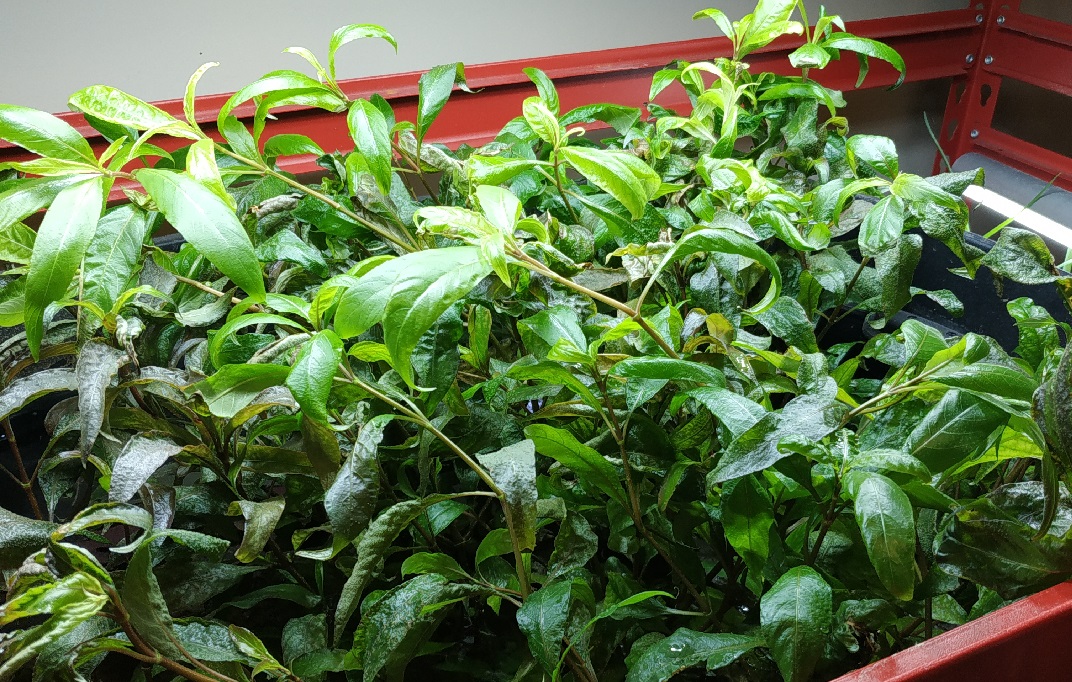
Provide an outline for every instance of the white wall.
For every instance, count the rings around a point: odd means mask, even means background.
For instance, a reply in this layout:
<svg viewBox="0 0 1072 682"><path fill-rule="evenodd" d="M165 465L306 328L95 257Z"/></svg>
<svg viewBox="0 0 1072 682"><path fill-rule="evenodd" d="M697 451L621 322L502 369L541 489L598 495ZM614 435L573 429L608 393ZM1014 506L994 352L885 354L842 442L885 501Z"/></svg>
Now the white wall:
<svg viewBox="0 0 1072 682"><path fill-rule="evenodd" d="M716 5L736 19L754 6L752 0L441 0L262 0L257 2L233 0L0 0L0 101L64 112L68 94L88 85L100 83L116 86L149 101L180 98L190 73L205 61L221 62L201 80L200 95L234 91L268 71L281 68L307 70L301 58L280 51L292 45L308 47L324 61L329 36L336 27L352 23L376 23L385 26L400 42L397 56L385 42L365 41L343 47L338 62L340 78L414 71L457 60L472 64L714 36L717 31L711 21L691 21L694 11ZM848 20L964 8L969 0L826 0L825 4Z"/></svg>

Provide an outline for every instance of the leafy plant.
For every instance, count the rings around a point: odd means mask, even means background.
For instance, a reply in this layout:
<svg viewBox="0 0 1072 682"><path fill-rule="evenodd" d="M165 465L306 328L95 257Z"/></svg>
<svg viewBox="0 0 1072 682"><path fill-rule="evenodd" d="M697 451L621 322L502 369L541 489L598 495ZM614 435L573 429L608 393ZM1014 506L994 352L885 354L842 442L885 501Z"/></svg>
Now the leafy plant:
<svg viewBox="0 0 1072 682"><path fill-rule="evenodd" d="M36 520L2 509L0 556L8 597L0 612L0 680L183 679L198 681L400 679L411 662L441 679L665 680L684 671L715 671L726 680L829 677L919 641L1072 574L1067 470L1072 463L1069 328L1026 298L1008 303L1021 337L1013 354L980 334L951 338L901 311L917 295L958 313L954 295L912 286L924 239L937 239L961 259L968 278L982 268L1020 282L1070 285L1038 237L1009 227L985 255L964 241L969 214L959 195L981 172L923 178L902 172L890 139L849 133L841 95L808 77L845 50L886 61L903 72L903 62L889 47L850 34L834 15L795 22L796 0L761 0L754 13L733 24L719 10L704 11L733 42L733 59L672 64L655 75L651 94L682 86L694 105L688 113L598 103L563 112L551 79L529 68L537 92L491 144L454 150L427 141L432 124L465 77L460 63L437 67L421 77L417 122L399 121L381 96L350 101L335 79L335 52L355 38L394 40L382 27L355 24L334 32L325 69L309 49L293 48L316 72L273 71L237 92L219 111L220 144L201 131L195 114L197 70L186 91L184 121L115 88L93 85L69 100L111 144L99 157L75 130L49 113L0 105L0 136L38 156L6 167L0 189L1 321L15 333L4 344L0 419L51 393L47 440L36 467L27 467L8 426L16 479ZM355 149L327 152L303 135L262 136L271 109L299 103L345 115ZM786 33L806 38L791 57L800 77L752 74L741 59ZM327 176L312 185L279 169L279 158L314 153ZM186 240L176 252L153 241L167 223ZM251 128L232 115L246 101L256 105ZM597 142L582 134L594 122L616 133ZM170 153L152 142L160 136L189 141ZM120 186L130 202L105 209L112 188ZM36 233L21 222L48 207Z"/></svg>

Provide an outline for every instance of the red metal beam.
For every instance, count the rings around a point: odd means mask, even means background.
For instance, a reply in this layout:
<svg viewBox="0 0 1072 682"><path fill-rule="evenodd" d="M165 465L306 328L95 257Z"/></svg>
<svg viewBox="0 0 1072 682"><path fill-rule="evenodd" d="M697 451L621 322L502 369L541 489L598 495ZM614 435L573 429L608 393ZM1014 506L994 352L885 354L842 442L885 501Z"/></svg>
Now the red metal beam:
<svg viewBox="0 0 1072 682"><path fill-rule="evenodd" d="M1064 583L1019 601L906 650L839 678L834 682L947 682L973 680L1007 680L1044 681L1068 679L1067 640L1072 627L1072 583Z"/></svg>
<svg viewBox="0 0 1072 682"><path fill-rule="evenodd" d="M503 125L520 113L522 100L536 92L521 70L529 65L541 68L555 81L564 109L600 101L640 107L646 104L653 72L675 60L699 61L730 54L730 41L720 37L467 66L468 82L477 94L456 93L430 131L429 139L452 147L460 143L479 144L491 140ZM909 81L931 80L961 75L963 55L977 46L981 32L973 10L967 9L853 22L848 25L850 32L886 41L906 58ZM268 121L263 140L278 133L303 133L328 150L353 148L343 116L315 109L293 108L274 112L276 119ZM347 80L340 83L350 99L380 93L391 103L399 120L415 120L419 72ZM799 42L799 38L786 38L749 57L753 72L793 73L786 56ZM855 87L858 66L855 59L848 57L812 75L829 87L845 90ZM215 137L215 116L230 94L200 96L197 101L198 119L204 129ZM863 86L869 88L893 85L897 73L885 63L872 60L872 70ZM76 112L59 115L80 130L99 153L107 143ZM669 88L656 100L663 106L687 110L689 103L681 88ZM284 159L284 169L298 174L319 170L310 157ZM29 157L22 150L0 141L0 162ZM156 105L179 117L182 113L182 100L169 100ZM253 105L246 104L235 111L240 118L252 117ZM162 139L153 141L167 148L185 142Z"/></svg>
<svg viewBox="0 0 1072 682"><path fill-rule="evenodd" d="M1020 12L1020 0L985 0L985 8L978 16L983 26L980 42L973 51L965 55L965 74L955 81L949 95L941 137L942 148L952 162L968 152L977 152L1047 181L1058 175L1055 185L1072 191L1072 159L994 129L992 123L1003 79L1011 78L1072 97L1072 25L1046 19ZM935 160L935 173L939 170L940 159Z"/></svg>

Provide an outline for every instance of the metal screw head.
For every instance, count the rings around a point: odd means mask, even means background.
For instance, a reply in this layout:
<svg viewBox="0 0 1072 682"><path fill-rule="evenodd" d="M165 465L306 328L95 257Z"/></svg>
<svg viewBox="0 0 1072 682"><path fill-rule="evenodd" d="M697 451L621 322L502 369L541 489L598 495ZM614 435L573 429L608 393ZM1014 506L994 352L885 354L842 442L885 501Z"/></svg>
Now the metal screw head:
<svg viewBox="0 0 1072 682"><path fill-rule="evenodd" d="M981 14L977 14L975 18L976 23L982 23L985 17Z"/></svg>
<svg viewBox="0 0 1072 682"><path fill-rule="evenodd" d="M978 138L980 134L978 130L974 129L970 131L970 137L973 139Z"/></svg>
<svg viewBox="0 0 1072 682"><path fill-rule="evenodd" d="M972 64L975 60L975 56L972 54L967 54L965 58L965 62L968 64Z"/></svg>
<svg viewBox="0 0 1072 682"><path fill-rule="evenodd" d="M997 18L997 23L1000 24L1004 24L1006 20L1006 16L1002 15Z"/></svg>
<svg viewBox="0 0 1072 682"><path fill-rule="evenodd" d="M984 59L984 63L987 65L993 64L994 58L992 55L987 55Z"/></svg>

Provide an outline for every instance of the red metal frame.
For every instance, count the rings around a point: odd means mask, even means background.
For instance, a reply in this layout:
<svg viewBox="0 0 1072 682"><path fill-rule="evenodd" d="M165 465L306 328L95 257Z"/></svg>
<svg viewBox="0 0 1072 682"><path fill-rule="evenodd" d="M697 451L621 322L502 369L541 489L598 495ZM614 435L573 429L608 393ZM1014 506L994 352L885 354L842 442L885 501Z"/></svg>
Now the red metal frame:
<svg viewBox="0 0 1072 682"><path fill-rule="evenodd" d="M673 60L699 61L730 53L730 42L722 37L467 66L467 79L476 94L456 93L430 131L429 139L452 146L462 143L479 144L491 140L503 125L520 113L522 100L536 91L521 69L531 65L542 69L555 81L564 109L596 102L611 102L640 108L647 102L652 74ZM851 22L848 27L851 32L885 41L905 56L910 81L925 81L962 75L962 56L977 46L982 31L971 8L910 16ZM344 116L315 109L293 108L275 112L276 119L267 122L263 140L278 133L303 133L328 150L352 148ZM351 99L380 93L391 103L399 120L416 120L418 72L342 81L342 88ZM754 71L792 72L786 57L800 39L787 37L748 57ZM855 59L848 57L812 75L829 87L846 90L855 87L858 67ZM205 131L214 136L216 114L231 94L200 96L197 101L198 119ZM872 59L872 68L863 88L888 87L895 82L896 72L886 64ZM81 131L99 154L107 142L76 113L59 114ZM309 156L283 159L282 168L298 174L320 170ZM687 108L689 104L681 88L669 88L656 101L669 108ZM23 150L0 141L0 162L30 158ZM157 103L163 110L182 117L181 99ZM186 142L161 137L153 142L168 149ZM254 108L249 103L234 112L241 118L251 118ZM118 188L114 198L123 198Z"/></svg>
<svg viewBox="0 0 1072 682"><path fill-rule="evenodd" d="M960 682L970 680L1016 680L1045 682L1069 679L1068 664L1065 647L1072 628L1072 583L1062 583L889 657L839 678L834 682Z"/></svg>
<svg viewBox="0 0 1072 682"><path fill-rule="evenodd" d="M978 152L1047 181L1057 176L1056 185L1072 191L1072 159L994 129L992 122L1003 78L1011 78L1072 97L1072 25L1046 19L1020 12L1020 0L984 0L976 16L983 28L979 43L962 57L964 73L951 87L940 143L952 162L968 152ZM935 172L939 169L939 158L935 164Z"/></svg>

